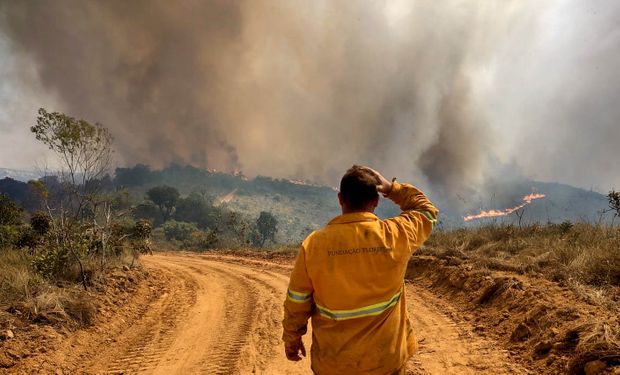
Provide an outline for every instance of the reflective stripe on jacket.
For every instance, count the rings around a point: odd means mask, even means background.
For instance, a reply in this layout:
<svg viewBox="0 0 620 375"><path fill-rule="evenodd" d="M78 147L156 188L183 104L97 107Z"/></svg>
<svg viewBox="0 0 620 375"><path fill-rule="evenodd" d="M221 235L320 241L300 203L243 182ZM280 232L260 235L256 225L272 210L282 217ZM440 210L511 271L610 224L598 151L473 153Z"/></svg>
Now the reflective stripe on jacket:
<svg viewBox="0 0 620 375"><path fill-rule="evenodd" d="M285 302L284 330L283 339L286 343L294 342L306 333L308 319L312 317L313 335L311 352L313 372L320 374L389 374L401 368L417 347L407 313L404 289L404 277L409 256L428 238L437 219L437 210L421 191L411 185L395 183L388 197L400 206L403 212L398 217L382 220L370 212L344 214L335 218L324 228L309 235L303 243L293 269Z"/></svg>

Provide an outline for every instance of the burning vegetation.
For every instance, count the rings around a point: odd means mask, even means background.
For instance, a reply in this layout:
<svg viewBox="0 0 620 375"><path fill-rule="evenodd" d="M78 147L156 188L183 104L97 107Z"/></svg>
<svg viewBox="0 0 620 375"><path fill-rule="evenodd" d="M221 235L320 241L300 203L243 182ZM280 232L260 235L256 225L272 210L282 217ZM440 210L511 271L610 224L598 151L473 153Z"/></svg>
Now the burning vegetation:
<svg viewBox="0 0 620 375"><path fill-rule="evenodd" d="M545 194L535 193L527 195L522 198L523 203L513 207L498 210L494 210L482 211L477 214L468 215L464 217L464 221L469 221L478 219L500 217L509 215L521 209L530 204L535 200L545 198Z"/></svg>

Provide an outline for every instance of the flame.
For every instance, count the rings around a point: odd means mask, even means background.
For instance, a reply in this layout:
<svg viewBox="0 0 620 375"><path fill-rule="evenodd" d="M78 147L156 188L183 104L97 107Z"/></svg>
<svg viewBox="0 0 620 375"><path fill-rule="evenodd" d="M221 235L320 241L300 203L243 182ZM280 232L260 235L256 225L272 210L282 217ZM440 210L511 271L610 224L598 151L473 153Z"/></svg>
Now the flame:
<svg viewBox="0 0 620 375"><path fill-rule="evenodd" d="M309 186L314 186L314 185L303 180L291 179L287 179L288 182L292 184L298 185Z"/></svg>
<svg viewBox="0 0 620 375"><path fill-rule="evenodd" d="M322 185L305 180L297 179L283 179L286 181L292 184L297 185L307 186L316 187L320 187L324 186Z"/></svg>
<svg viewBox="0 0 620 375"><path fill-rule="evenodd" d="M227 194L217 199L217 205L220 205L225 203L229 203L235 198L235 194L237 190L238 189L234 189L234 190Z"/></svg>
<svg viewBox="0 0 620 375"><path fill-rule="evenodd" d="M543 194L537 193L534 193L527 195L524 197L523 196L523 201L527 203L528 204L532 202L533 200L540 199L544 198L546 196Z"/></svg>
<svg viewBox="0 0 620 375"><path fill-rule="evenodd" d="M530 203L535 200L544 198L546 194L535 193L527 195L522 198L523 203L514 207L498 210L494 210L482 211L478 214L465 216L463 221L469 221L477 219L485 218L506 216L524 207Z"/></svg>
<svg viewBox="0 0 620 375"><path fill-rule="evenodd" d="M293 179L283 179L286 181L292 184L306 186L317 187L321 188L322 187L328 187L334 191L339 192L338 188L332 186L328 186L315 183L309 182L305 180Z"/></svg>
<svg viewBox="0 0 620 375"><path fill-rule="evenodd" d="M235 169L232 173L231 175L235 177L239 178L244 181L248 181L248 179L240 169Z"/></svg>

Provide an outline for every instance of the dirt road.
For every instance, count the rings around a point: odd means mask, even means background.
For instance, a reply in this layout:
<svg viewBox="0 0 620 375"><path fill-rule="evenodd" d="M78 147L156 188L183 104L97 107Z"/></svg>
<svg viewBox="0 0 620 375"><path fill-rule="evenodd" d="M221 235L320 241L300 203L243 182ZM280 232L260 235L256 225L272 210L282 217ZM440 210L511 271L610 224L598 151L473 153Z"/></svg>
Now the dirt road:
<svg viewBox="0 0 620 375"><path fill-rule="evenodd" d="M152 271L167 274L170 281L167 292L151 303L144 314L117 337L112 345L99 348L97 354L86 360L81 370L90 373L132 373L141 372L157 374L188 373L222 374L241 373L278 374L309 374L309 358L297 363L286 361L282 352L280 320L282 315L282 305L291 265L224 256L170 255L156 255L142 258L144 263ZM408 364L408 372L414 374L471 374L484 373L503 374L528 373L511 361L509 356L494 343L474 333L474 328L464 323L457 324L451 317L450 306L434 297L432 293L408 284L406 289L409 307L420 344L420 352ZM307 337L305 346L311 347Z"/></svg>

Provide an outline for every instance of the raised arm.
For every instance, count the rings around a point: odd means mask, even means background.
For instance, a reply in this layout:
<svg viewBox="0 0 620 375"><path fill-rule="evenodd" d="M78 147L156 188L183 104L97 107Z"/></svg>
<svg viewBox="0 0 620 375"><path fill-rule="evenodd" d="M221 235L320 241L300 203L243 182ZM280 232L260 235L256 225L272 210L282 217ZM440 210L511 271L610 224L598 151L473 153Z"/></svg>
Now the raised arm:
<svg viewBox="0 0 620 375"><path fill-rule="evenodd" d="M396 203L401 208L402 212L399 216L386 220L387 224L396 227L401 233L406 235L410 245L410 250L413 251L428 239L437 220L438 210L419 189L412 185L399 183L395 181L392 184L392 188L387 197Z"/></svg>
<svg viewBox="0 0 620 375"><path fill-rule="evenodd" d="M423 243L430 235L434 226L437 222L438 212L437 208L432 204L422 191L412 185L399 183L394 180L389 181L375 170L367 168L377 176L377 191L387 198L395 202L401 209L402 213L398 216L385 221L393 235L405 235L409 243L409 248L413 251Z"/></svg>

